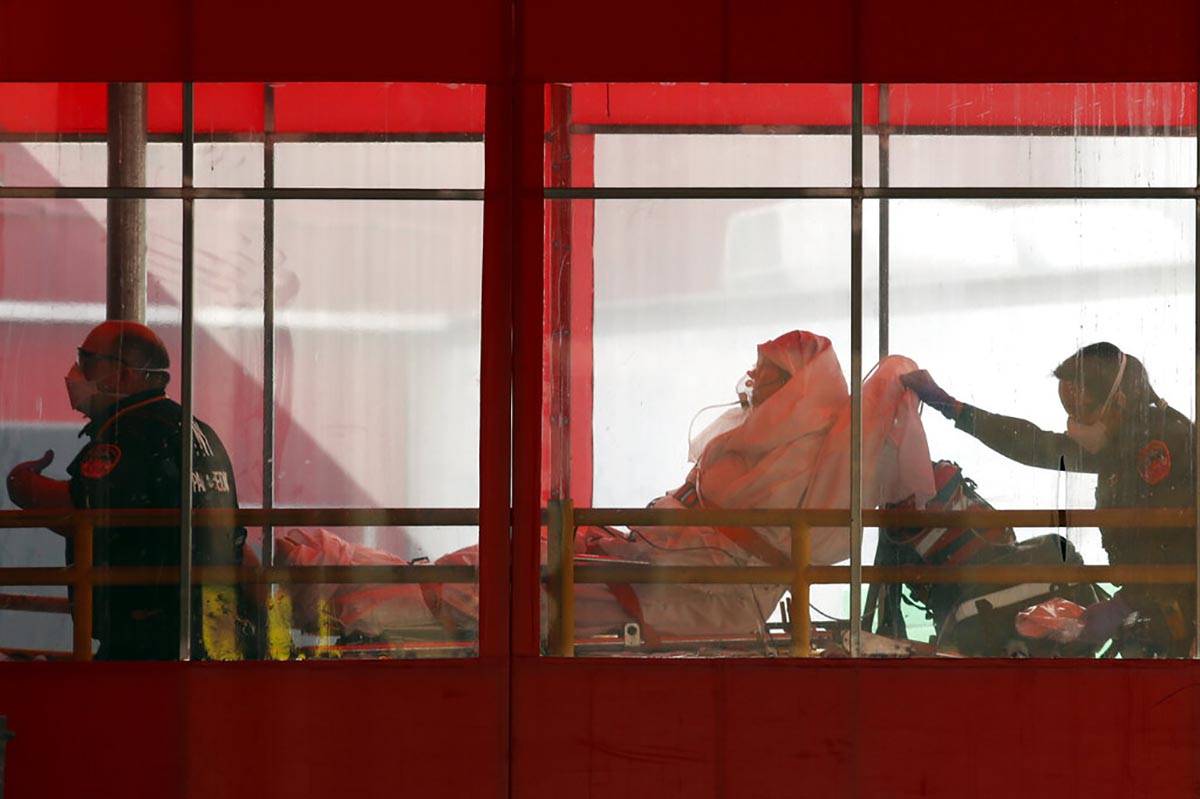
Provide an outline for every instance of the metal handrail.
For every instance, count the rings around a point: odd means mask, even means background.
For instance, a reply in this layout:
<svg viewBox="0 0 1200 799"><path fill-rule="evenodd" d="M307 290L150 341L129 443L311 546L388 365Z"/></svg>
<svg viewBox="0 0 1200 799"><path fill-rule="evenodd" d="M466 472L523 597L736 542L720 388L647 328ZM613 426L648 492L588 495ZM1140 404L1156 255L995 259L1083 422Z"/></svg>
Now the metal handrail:
<svg viewBox="0 0 1200 799"><path fill-rule="evenodd" d="M197 509L191 514L195 526L233 524L248 526L274 525L343 527L356 526L477 526L479 522L479 508L244 508L240 509ZM0 510L0 530L8 528L70 527L85 521L96 526L151 527L178 525L181 520L180 509L125 509L81 510L68 509L59 511Z"/></svg>
<svg viewBox="0 0 1200 799"><path fill-rule="evenodd" d="M334 566L250 567L224 566L192 566L193 583L298 584L428 583L473 583L477 577L475 566L401 565L338 565ZM113 586L157 586L179 584L180 568L176 567L92 567L89 581L92 585ZM0 585L17 586L53 586L73 584L77 580L75 567L0 567Z"/></svg>
<svg viewBox="0 0 1200 799"><path fill-rule="evenodd" d="M1195 510L1191 507L1152 509L1127 508L1104 509L1041 509L942 511L894 510L862 510L865 527L957 527L980 528L1010 527L1017 528L1038 527L1173 528L1193 527L1195 521ZM729 525L790 527L795 524L806 524L812 527L850 527L849 509L688 509L666 508L576 508L573 512L576 525L693 526Z"/></svg>
<svg viewBox="0 0 1200 799"><path fill-rule="evenodd" d="M570 501L552 501L541 516L550 529L549 543L551 591L557 601L554 650L567 657L574 653L574 587L576 583L790 585L794 597L793 654L808 655L808 593L812 585L849 583L850 569L844 566L813 566L807 561L812 527L850 527L849 509L740 509L575 508ZM730 525L791 528L792 566L712 567L574 563L574 530L591 525L682 526ZM95 527L160 527L180 524L180 509L115 509L79 511L0 511L0 530L51 527L74 530L74 565L67 567L0 567L0 586L72 585L75 659L90 660L92 588L97 585L178 585L180 568L92 567L92 538ZM1158 509L917 511L913 510L863 510L865 527L1103 527L1107 530L1174 529L1191 536L1196 521L1193 508ZM1018 581L1189 584L1195 580L1196 565L1149 566L932 566L862 567L864 582L1001 583ZM191 512L194 525L297 526L478 526L478 508L275 508L271 509L202 509ZM474 566L369 566L264 567L194 566L192 582L264 584L471 583L478 579Z"/></svg>
<svg viewBox="0 0 1200 799"><path fill-rule="evenodd" d="M182 520L181 509L135 509L71 510L57 511L0 510L0 529L52 528L72 531L74 565L67 567L0 567L0 586L72 586L73 658L84 661L91 660L93 588L98 585L179 585L181 568L94 567L93 534L97 527L147 527L178 526ZM196 527L227 525L264 526L479 526L479 508L290 508L281 509L194 509L189 516ZM190 569L190 582L275 584L298 583L473 583L478 577L474 566L363 566L262 567L198 566Z"/></svg>
<svg viewBox="0 0 1200 799"><path fill-rule="evenodd" d="M812 584L849 584L851 567L809 564L812 527L850 527L849 509L741 509L575 508L570 500L552 500L542 520L550 527L548 565L552 593L557 605L557 621L552 627L552 648L559 656L574 656L574 584L688 584L789 585L792 592L793 656L804 657L810 655L808 595ZM688 566L573 561L575 529L589 525L789 527L791 531L791 566ZM913 510L862 510L864 527L916 528L931 527L963 528L1098 527L1122 532L1136 528L1178 530L1181 535L1194 536L1196 514L1194 508L1124 509L919 511ZM862 581L885 583L978 583L1046 582L1053 583L1106 582L1125 584L1193 584L1197 575L1197 563L1184 565L1058 566L862 566Z"/></svg>

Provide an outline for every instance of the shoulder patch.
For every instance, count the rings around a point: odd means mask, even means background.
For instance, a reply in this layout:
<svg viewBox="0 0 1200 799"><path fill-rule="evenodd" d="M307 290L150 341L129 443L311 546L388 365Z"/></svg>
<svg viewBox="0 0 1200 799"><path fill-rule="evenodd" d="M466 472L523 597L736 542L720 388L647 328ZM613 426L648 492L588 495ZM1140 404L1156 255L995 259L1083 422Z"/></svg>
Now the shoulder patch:
<svg viewBox="0 0 1200 799"><path fill-rule="evenodd" d="M122 456L121 448L114 444L99 444L92 447L86 454L80 466L80 473L85 477L91 479L102 479L112 472L119 463Z"/></svg>
<svg viewBox="0 0 1200 799"><path fill-rule="evenodd" d="M1144 482L1151 486L1156 485L1164 480L1170 475L1172 466L1171 453L1166 443L1160 440L1153 440L1140 450L1137 457L1137 466L1138 472Z"/></svg>

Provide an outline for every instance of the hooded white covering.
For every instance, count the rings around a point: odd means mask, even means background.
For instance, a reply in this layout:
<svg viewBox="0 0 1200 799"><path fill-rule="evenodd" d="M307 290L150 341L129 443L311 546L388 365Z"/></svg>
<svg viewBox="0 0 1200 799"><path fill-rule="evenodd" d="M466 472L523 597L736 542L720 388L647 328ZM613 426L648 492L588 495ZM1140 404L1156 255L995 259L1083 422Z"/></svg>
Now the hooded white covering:
<svg viewBox="0 0 1200 799"><path fill-rule="evenodd" d="M700 507L837 509L850 507L850 399L837 357L828 339L808 332L794 331L759 346L759 354L792 375L784 385L759 406L746 411L741 423L713 437L704 447L688 480L697 486ZM911 360L893 355L879 364L863 386L863 506L871 508L912 497L920 508L935 492L930 459L916 397L899 383L899 376L918 368ZM693 586L661 584L635 587L645 621L661 633L683 635L718 632L757 632L783 594L786 587ZM591 547L618 557L671 565L767 565L712 528L656 527L635 530L636 540L628 543L592 536ZM832 564L850 557L849 528L816 528L811 533L811 559L814 564ZM786 528L756 528L765 540L786 556L790 551L790 531ZM659 508L685 507L670 493L652 503ZM732 414L726 414L716 424L728 426Z"/></svg>
<svg viewBox="0 0 1200 799"><path fill-rule="evenodd" d="M759 406L725 413L694 440L699 455L687 481L696 486L700 507L743 508L848 508L850 504L850 396L837 358L828 339L810 332L794 331L758 346L759 355L786 371L791 378ZM919 508L936 493L926 439L917 411L918 399L899 382L899 376L918 368L910 359L894 356L884 359L864 382L862 400L863 507L870 508L912 497ZM673 635L758 633L787 587L648 584L633 587L643 620L656 633ZM636 528L628 540L603 531L580 529L575 550L664 565L765 565L719 531L705 527ZM582 635L609 630L630 618L629 598L622 604L601 585L578 585L576 597L577 633ZM471 624L478 616L478 595L473 585L447 585L426 589L426 598L442 619ZM819 528L812 531L811 559L814 564L832 564L849 558L849 528ZM791 549L788 528L757 528L762 537L786 557ZM438 563L473 564L479 559L476 547L445 555ZM651 503L660 509L685 507L670 493Z"/></svg>

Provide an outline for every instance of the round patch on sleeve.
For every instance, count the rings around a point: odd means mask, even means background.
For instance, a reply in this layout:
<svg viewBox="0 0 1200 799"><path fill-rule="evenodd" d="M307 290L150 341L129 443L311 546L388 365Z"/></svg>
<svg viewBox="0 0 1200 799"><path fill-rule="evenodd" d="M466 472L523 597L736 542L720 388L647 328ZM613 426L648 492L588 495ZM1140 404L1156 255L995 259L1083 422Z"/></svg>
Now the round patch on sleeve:
<svg viewBox="0 0 1200 799"><path fill-rule="evenodd" d="M1160 440L1153 440L1139 451L1137 459L1137 466L1139 474L1148 485L1156 485L1166 479L1171 474L1171 455L1166 443Z"/></svg>
<svg viewBox="0 0 1200 799"><path fill-rule="evenodd" d="M113 444L97 444L90 449L81 463L80 471L83 476L90 479L102 479L111 473L116 467L120 461L122 453L119 447Z"/></svg>

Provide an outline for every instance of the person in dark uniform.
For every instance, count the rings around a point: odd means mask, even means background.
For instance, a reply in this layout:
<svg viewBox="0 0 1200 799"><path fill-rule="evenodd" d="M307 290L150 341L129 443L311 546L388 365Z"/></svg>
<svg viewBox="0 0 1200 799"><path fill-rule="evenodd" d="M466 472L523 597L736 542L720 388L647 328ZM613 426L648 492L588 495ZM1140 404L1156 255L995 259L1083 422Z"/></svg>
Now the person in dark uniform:
<svg viewBox="0 0 1200 799"><path fill-rule="evenodd" d="M1194 502L1194 424L1160 398L1151 387L1144 365L1109 342L1087 345L1061 363L1053 373L1059 381L1059 398L1068 415L1067 433L1046 432L1027 421L991 413L958 401L940 388L926 370L905 375L900 379L924 401L990 448L1027 466L1097 474L1096 508L1156 508L1191 507ZM1149 622L1151 639L1160 654L1187 657L1193 640L1196 600L1193 585L1141 585L1126 585L1111 599L1087 608L1083 638L1099 643L1108 640L1134 611ZM1167 529L1101 528L1102 542L1112 565L1158 564L1191 565L1196 559L1195 533L1191 528Z"/></svg>
<svg viewBox="0 0 1200 799"><path fill-rule="evenodd" d="M89 440L67 469L69 481L56 480L40 474L53 461L54 453L48 450L42 458L17 465L8 475L7 486L12 502L26 509L172 509L181 507L182 407L164 394L169 380L169 357L163 342L150 328L132 321L108 321L93 329L78 350L78 358L65 379L71 406L90 419L80 434ZM95 587L93 633L100 643L98 660L174 660L179 652L180 603L177 585ZM238 590L232 586L197 585L192 603L193 658L238 659L245 635ZM179 527L97 527L94 532L94 562L95 566L173 568L180 564ZM209 426L196 419L192 424L193 446L192 495L194 508L237 508L233 467L219 438ZM206 527L195 527L193 561L196 565L240 565L246 531L238 526ZM67 562L72 562L72 530L58 531L67 537Z"/></svg>

